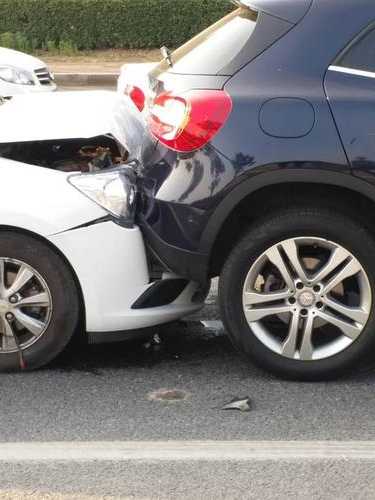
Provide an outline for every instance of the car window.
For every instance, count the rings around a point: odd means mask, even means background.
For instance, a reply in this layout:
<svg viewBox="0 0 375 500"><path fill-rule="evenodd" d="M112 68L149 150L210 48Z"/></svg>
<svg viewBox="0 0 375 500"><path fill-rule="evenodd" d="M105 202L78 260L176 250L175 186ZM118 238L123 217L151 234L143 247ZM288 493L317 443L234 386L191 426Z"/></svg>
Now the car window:
<svg viewBox="0 0 375 500"><path fill-rule="evenodd" d="M371 29L358 39L351 43L349 46L339 58L335 64L338 66L371 72L375 72L375 29Z"/></svg>
<svg viewBox="0 0 375 500"><path fill-rule="evenodd" d="M171 57L173 64L172 69L165 60L157 67L157 72L168 71L179 74L212 75L219 75L230 76L256 57L290 29L292 24L264 13L258 13L244 6L234 11L207 29L202 32L172 53Z"/></svg>
<svg viewBox="0 0 375 500"><path fill-rule="evenodd" d="M229 64L233 58L246 44L253 33L257 22L258 14L246 8L244 8L230 14L212 26L201 33L190 41L174 52L173 57L175 61L175 72L183 72L186 67L193 73L195 67L200 65L200 60L203 59L207 67L208 73L216 72L219 67L223 68ZM202 73L202 68L197 69Z"/></svg>

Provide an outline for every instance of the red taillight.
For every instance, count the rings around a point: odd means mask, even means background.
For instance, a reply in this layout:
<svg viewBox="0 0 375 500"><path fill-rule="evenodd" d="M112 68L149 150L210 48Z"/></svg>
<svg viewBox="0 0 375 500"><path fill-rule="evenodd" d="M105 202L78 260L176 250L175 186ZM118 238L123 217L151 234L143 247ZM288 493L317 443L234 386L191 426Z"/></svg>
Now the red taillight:
<svg viewBox="0 0 375 500"><path fill-rule="evenodd" d="M182 94L164 93L156 97L150 111L149 120L150 130L154 137L169 148L179 152L189 152L199 149L209 142L225 123L232 109L232 102L230 97L225 91L215 90L193 90Z"/></svg>
<svg viewBox="0 0 375 500"><path fill-rule="evenodd" d="M145 100L146 100L144 92L139 87L131 85L128 85L125 90L125 94L129 96L140 112L144 111L145 104Z"/></svg>

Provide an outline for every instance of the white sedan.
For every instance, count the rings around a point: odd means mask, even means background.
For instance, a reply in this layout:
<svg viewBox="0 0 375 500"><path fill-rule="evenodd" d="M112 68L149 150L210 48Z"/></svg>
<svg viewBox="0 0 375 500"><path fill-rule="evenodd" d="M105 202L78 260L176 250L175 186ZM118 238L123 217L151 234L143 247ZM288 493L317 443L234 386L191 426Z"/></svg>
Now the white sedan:
<svg viewBox="0 0 375 500"><path fill-rule="evenodd" d="M128 134L127 126L129 113L140 114L128 99L113 92L70 92L16 97L0 106L0 120L4 125L0 139L0 370L20 370L37 368L49 362L65 347L79 326L87 331L90 341L112 341L148 327L172 321L202 308L208 286L186 281L171 273L147 253L141 231L133 221L137 199L135 174L131 167L123 165L129 143L127 137L141 145L143 125L137 130L132 119L132 133Z"/></svg>
<svg viewBox="0 0 375 500"><path fill-rule="evenodd" d="M9 49L0 47L0 97L11 97L15 95L36 92L48 92L56 90L56 85L54 81L54 77L44 62L39 59L24 53Z"/></svg>

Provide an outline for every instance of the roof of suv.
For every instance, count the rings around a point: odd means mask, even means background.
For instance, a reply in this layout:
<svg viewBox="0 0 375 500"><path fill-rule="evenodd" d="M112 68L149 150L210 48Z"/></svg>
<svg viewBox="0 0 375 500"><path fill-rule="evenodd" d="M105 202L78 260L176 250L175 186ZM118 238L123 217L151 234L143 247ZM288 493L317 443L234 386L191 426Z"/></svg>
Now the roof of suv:
<svg viewBox="0 0 375 500"><path fill-rule="evenodd" d="M324 8L323 10L334 8L338 12L343 14L351 12L355 9L367 14L371 20L375 15L375 1L373 0L344 0L333 1L327 0L237 0L237 2L247 6L252 7L256 10L262 11L283 19L292 23L297 24L307 13L313 4L319 9Z"/></svg>
<svg viewBox="0 0 375 500"><path fill-rule="evenodd" d="M256 10L262 11L273 15L282 19L296 24L301 20L308 11L312 4L313 0L240 0L239 3L252 7Z"/></svg>

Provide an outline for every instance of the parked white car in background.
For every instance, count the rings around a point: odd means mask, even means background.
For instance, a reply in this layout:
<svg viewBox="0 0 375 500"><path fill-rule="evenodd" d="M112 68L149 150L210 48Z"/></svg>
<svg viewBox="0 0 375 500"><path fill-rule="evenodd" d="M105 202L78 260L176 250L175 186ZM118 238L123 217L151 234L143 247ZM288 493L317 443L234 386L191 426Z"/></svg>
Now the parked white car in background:
<svg viewBox="0 0 375 500"><path fill-rule="evenodd" d="M15 95L33 92L47 92L56 90L56 86L53 75L49 70L44 62L39 59L24 53L9 49L0 47L0 97L11 97Z"/></svg>
<svg viewBox="0 0 375 500"><path fill-rule="evenodd" d="M202 308L207 291L206 286L184 280L172 274L159 262L147 255L142 233L134 221L136 198L135 173L131 167L123 165L130 148L127 136L141 146L143 126L137 127L137 120L143 119L129 99L114 92L65 92L17 97L0 105L0 121L3 125L0 140L0 371L37 368L49 362L66 346L79 324L88 334L91 341L120 340L124 334L174 320ZM127 118L133 114L135 118L131 120L132 134L127 133Z"/></svg>

